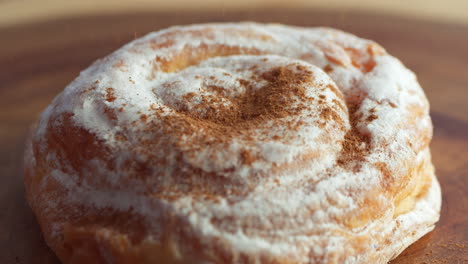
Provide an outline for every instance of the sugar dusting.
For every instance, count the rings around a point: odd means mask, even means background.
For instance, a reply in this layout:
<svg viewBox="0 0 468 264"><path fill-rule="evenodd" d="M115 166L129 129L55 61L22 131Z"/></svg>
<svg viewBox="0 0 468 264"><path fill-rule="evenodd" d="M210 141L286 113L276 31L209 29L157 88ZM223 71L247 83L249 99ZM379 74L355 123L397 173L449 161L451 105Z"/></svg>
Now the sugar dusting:
<svg viewBox="0 0 468 264"><path fill-rule="evenodd" d="M94 208L109 208L142 216L152 229L147 232L157 237L166 227L162 215L168 215L186 224L182 228L188 235L200 237L203 245L216 244L218 237L223 237L233 255L240 253L286 255L301 263L313 261L326 263L347 255L346 263L361 263L375 256L373 245L383 243L385 236L404 237L403 231L414 228L420 231L396 248L390 247L377 261L383 263L432 227L437 218L440 201L435 177L430 192L417 203L416 209L393 220L393 198L383 191L375 192L381 188L381 173L373 164L383 161L391 172L391 182L397 182L420 159L429 155L426 144L416 136L431 129L427 100L413 73L375 43L336 30L324 28L306 28L244 23L240 24L214 24L176 27L153 33L132 42L89 67L59 95L41 116L33 142L41 156L53 150L59 160L60 152L46 139L51 130L59 129L62 124L59 117L70 112L73 125L90 132L111 155L80 160L83 171L74 171L66 161L48 161L51 170L42 178L42 182L55 181L65 189L65 194L57 202L44 194L39 199L53 206L57 203L82 205ZM347 221L360 212L364 197L372 193L378 206L370 219L354 229L347 227ZM421 116L412 121L415 125L406 125L413 108L421 109ZM360 251L349 241L362 236ZM404 224L402 229L389 230L397 221ZM68 218L64 215L62 220L55 223L57 231Z"/></svg>

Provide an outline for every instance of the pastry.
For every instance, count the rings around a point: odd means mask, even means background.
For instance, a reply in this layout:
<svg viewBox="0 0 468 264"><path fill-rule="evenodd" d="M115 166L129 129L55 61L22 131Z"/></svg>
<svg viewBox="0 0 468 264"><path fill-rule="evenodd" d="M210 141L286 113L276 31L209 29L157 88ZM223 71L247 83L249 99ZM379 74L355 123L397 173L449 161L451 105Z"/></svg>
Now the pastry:
<svg viewBox="0 0 468 264"><path fill-rule="evenodd" d="M439 216L441 194L431 161L429 145L433 133L428 102L414 74L376 43L331 28L304 28L272 24L234 23L182 26L151 33L133 41L87 68L55 98L42 114L31 134L25 153L24 179L28 201L38 220L46 241L63 263L387 263L409 245L434 228Z"/></svg>

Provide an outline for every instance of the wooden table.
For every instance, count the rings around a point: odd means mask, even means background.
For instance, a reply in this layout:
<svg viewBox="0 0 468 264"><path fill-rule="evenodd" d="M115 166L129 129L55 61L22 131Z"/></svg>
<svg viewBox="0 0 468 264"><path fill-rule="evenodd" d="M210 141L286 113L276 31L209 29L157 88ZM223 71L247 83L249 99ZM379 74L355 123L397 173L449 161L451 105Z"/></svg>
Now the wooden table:
<svg viewBox="0 0 468 264"><path fill-rule="evenodd" d="M197 13L191 12L122 14L109 16L74 18L0 29L0 173L1 177L0 192L0 263L20 263L24 264L45 263L59 263L44 243L32 213L25 202L21 176L21 162L24 138L29 125L54 96L94 60L105 55L127 42L150 31L157 30L171 25L201 22L251 20L266 22L277 22L307 26L329 26L336 27L379 42L392 54L400 58L407 66L415 71L430 100L435 131L432 147L433 158L443 190L443 205L441 219L436 229L403 252L393 263L468 263L468 60L468 27L409 20L393 17L353 13L334 13L315 11L293 11L268 10L231 13Z"/></svg>

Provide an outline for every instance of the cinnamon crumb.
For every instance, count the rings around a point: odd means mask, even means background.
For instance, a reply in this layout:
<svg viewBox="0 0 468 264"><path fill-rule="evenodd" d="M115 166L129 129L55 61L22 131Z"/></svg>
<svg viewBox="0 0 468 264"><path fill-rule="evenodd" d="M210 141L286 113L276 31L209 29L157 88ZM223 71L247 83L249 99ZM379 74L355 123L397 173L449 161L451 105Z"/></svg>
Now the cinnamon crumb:
<svg viewBox="0 0 468 264"><path fill-rule="evenodd" d="M94 90L96 90L96 85L95 87L94 85L90 87L85 89L83 91L82 90L80 94L84 94Z"/></svg>
<svg viewBox="0 0 468 264"><path fill-rule="evenodd" d="M323 69L326 73L330 73L333 69L331 65L329 64L327 64Z"/></svg>
<svg viewBox="0 0 468 264"><path fill-rule="evenodd" d="M243 150L241 153L241 159L243 164L250 165L256 161L257 160L252 154L252 153L246 150Z"/></svg>
<svg viewBox="0 0 468 264"><path fill-rule="evenodd" d="M338 99L333 99L332 102L339 107L341 111L345 111L345 107L342 101L336 100Z"/></svg>
<svg viewBox="0 0 468 264"><path fill-rule="evenodd" d="M148 116L145 114L141 114L140 116L140 120L145 123L147 122Z"/></svg>
<svg viewBox="0 0 468 264"><path fill-rule="evenodd" d="M214 85L208 85L207 88L215 92L219 95L222 95L223 94L225 89L222 87Z"/></svg>
<svg viewBox="0 0 468 264"><path fill-rule="evenodd" d="M368 116L366 120L367 122L371 122L376 119L378 119L378 116L374 114L372 114Z"/></svg>
<svg viewBox="0 0 468 264"><path fill-rule="evenodd" d="M110 120L117 120L117 116L113 109L110 108L106 106L104 108L104 113L108 118Z"/></svg>
<svg viewBox="0 0 468 264"><path fill-rule="evenodd" d="M330 84L325 87L329 89L342 101L344 101L344 98L340 90L335 86L331 84Z"/></svg>
<svg viewBox="0 0 468 264"><path fill-rule="evenodd" d="M258 68L258 65L254 65L250 67L249 70L252 71Z"/></svg>
<svg viewBox="0 0 468 264"><path fill-rule="evenodd" d="M106 101L111 102L115 101L117 98L115 97L114 90L113 88L109 87L110 88L106 88Z"/></svg>
<svg viewBox="0 0 468 264"><path fill-rule="evenodd" d="M304 66L300 65L296 65L296 69L300 71L304 71L305 70Z"/></svg>
<svg viewBox="0 0 468 264"><path fill-rule="evenodd" d="M239 79L239 82L241 86L246 87L250 86L250 82L246 80L242 79Z"/></svg>
<svg viewBox="0 0 468 264"><path fill-rule="evenodd" d="M331 108L328 107L321 110L320 117L325 120L333 120L342 123L340 116Z"/></svg>
<svg viewBox="0 0 468 264"><path fill-rule="evenodd" d="M127 138L124 134L121 133L118 133L115 135L115 139L118 141L124 142L129 140Z"/></svg>
<svg viewBox="0 0 468 264"><path fill-rule="evenodd" d="M193 92L188 92L190 93L185 94L183 97L184 100L188 100L189 101L196 97L197 95L197 94Z"/></svg>

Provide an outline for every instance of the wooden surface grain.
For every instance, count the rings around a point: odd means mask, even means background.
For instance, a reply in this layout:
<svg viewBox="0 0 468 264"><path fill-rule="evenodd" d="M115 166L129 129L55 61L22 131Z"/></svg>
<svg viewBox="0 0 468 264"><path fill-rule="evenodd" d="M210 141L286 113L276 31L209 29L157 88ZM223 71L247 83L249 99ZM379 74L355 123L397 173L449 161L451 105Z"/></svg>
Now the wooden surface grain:
<svg viewBox="0 0 468 264"><path fill-rule="evenodd" d="M262 11L218 13L181 12L177 13L144 13L74 18L0 29L0 256L0 263L42 264L47 263L57 264L58 261L42 240L39 228L24 198L24 189L22 185L21 164L24 140L29 126L37 117L42 109L83 69L96 59L105 55L129 41L148 32L160 29L171 25L203 22L251 20L266 22L278 22L306 26L330 26L342 29L379 42L392 54L398 57L410 68L415 71L431 103L431 113L435 129L432 145L433 159L443 192L443 203L441 219L436 229L408 248L393 263L468 263L468 82L468 27L433 23L391 17L352 13L338 13L307 10L297 11L266 10Z"/></svg>
<svg viewBox="0 0 468 264"><path fill-rule="evenodd" d="M209 0L173 0L169 1L165 0L87 0L74 1L52 0L0 0L0 25L10 25L42 21L53 18L60 18L88 14L113 14L117 12L165 11L190 10L211 10L211 12L226 10L254 9L259 10L266 8L303 8L314 9L318 8L343 12L352 10L372 13L401 15L414 18L415 17L433 21L443 21L468 25L468 0L394 0L390 1L362 0L287 0L239 0L231 1Z"/></svg>

